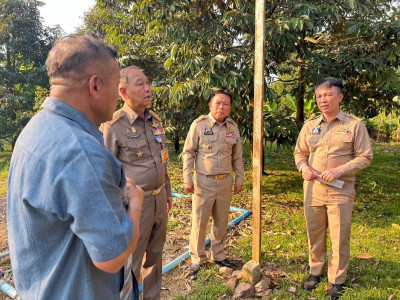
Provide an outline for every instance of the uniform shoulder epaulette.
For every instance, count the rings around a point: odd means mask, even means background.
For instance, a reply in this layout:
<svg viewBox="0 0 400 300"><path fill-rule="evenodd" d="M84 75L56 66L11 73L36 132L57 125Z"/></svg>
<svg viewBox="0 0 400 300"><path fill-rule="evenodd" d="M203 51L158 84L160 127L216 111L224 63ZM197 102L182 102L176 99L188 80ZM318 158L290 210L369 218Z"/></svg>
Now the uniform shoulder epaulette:
<svg viewBox="0 0 400 300"><path fill-rule="evenodd" d="M110 122L110 125L112 125L126 114L125 113L124 111L120 109L121 110L119 110L115 112L114 111L113 118Z"/></svg>
<svg viewBox="0 0 400 300"><path fill-rule="evenodd" d="M203 115L201 116L194 121L195 123L196 121L196 123L201 121L202 120L206 119L209 117L207 115Z"/></svg>
<svg viewBox="0 0 400 300"><path fill-rule="evenodd" d="M151 115L156 119L161 122L161 120L159 116L154 112L151 110L150 111Z"/></svg>
<svg viewBox="0 0 400 300"><path fill-rule="evenodd" d="M316 116L314 117L309 119L304 122L305 123L306 123L313 120L317 119L321 116Z"/></svg>
<svg viewBox="0 0 400 300"><path fill-rule="evenodd" d="M356 120L360 121L363 119L361 118L360 118L354 115L349 113L345 113L345 116L349 117Z"/></svg>
<svg viewBox="0 0 400 300"><path fill-rule="evenodd" d="M227 118L227 122L231 123L232 124L237 127L239 126L232 120L233 119Z"/></svg>

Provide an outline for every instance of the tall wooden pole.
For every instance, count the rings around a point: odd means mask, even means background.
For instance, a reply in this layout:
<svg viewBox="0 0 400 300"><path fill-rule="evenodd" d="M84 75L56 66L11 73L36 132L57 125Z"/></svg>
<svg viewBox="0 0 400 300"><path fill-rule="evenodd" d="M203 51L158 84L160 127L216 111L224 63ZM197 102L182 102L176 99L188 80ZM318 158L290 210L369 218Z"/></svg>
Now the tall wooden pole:
<svg viewBox="0 0 400 300"><path fill-rule="evenodd" d="M265 0L256 0L256 5L255 9L256 13L255 20L255 48L254 71L254 117L253 140L253 211L252 217L253 234L252 245L252 260L261 263L261 196L262 174L262 163L263 157L262 153L263 141L263 111L264 89L264 67L265 63L264 52L265 30Z"/></svg>

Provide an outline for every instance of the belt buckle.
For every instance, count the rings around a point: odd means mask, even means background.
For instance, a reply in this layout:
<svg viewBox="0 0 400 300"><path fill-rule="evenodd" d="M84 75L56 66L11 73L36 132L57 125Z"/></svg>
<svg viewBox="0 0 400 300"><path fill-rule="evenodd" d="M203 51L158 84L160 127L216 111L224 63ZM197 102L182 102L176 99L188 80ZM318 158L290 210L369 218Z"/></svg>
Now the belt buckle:
<svg viewBox="0 0 400 300"><path fill-rule="evenodd" d="M162 185L161 187L157 189L152 192L152 195L158 195L160 192L162 188Z"/></svg>
<svg viewBox="0 0 400 300"><path fill-rule="evenodd" d="M226 176L226 174L217 174L219 175L215 175L215 179L224 179Z"/></svg>

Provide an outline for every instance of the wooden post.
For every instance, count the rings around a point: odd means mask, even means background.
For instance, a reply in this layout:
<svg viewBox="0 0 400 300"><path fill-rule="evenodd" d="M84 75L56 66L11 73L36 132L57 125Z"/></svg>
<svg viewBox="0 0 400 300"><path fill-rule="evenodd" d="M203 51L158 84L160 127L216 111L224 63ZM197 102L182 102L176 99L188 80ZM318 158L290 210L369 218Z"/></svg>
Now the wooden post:
<svg viewBox="0 0 400 300"><path fill-rule="evenodd" d="M253 140L253 205L252 224L253 228L252 251L252 260L261 263L261 197L262 175L262 163L263 157L262 153L263 141L263 111L264 89L264 84L265 80L264 71L265 60L264 55L265 27L265 0L256 0L255 41L254 78L254 117Z"/></svg>

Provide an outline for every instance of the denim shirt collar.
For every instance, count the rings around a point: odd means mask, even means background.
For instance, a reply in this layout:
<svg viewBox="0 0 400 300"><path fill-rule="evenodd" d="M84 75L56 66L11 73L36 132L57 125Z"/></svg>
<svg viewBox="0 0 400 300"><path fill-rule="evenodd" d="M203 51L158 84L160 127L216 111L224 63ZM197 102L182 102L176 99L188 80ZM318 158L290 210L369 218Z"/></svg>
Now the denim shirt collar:
<svg viewBox="0 0 400 300"><path fill-rule="evenodd" d="M41 106L42 109L46 109L69 119L70 119L78 124L87 132L91 135L95 137L103 146L104 144L103 135L99 130L96 125L91 122L85 115L77 110L66 104L53 98L47 97Z"/></svg>

